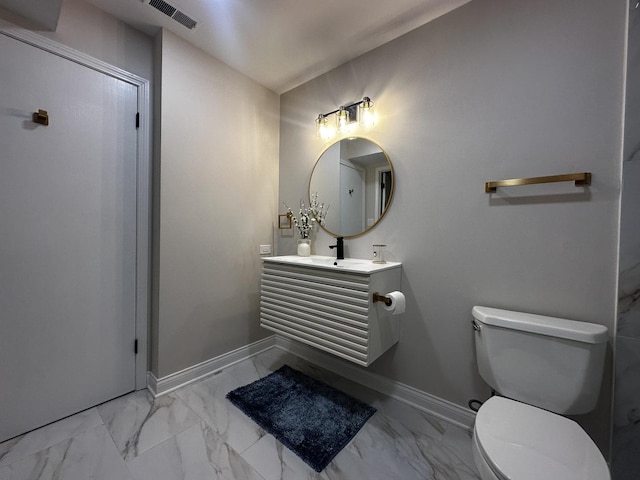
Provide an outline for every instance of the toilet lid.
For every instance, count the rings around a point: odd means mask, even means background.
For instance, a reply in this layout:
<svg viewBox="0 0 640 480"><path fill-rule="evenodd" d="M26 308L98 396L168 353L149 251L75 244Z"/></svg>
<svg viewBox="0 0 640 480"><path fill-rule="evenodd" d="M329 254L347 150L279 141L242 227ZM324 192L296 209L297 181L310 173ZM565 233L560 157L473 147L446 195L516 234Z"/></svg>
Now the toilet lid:
<svg viewBox="0 0 640 480"><path fill-rule="evenodd" d="M476 415L475 432L477 444L484 458L498 476L505 479L530 480L605 480L610 479L608 467L601 453L587 434L573 421L559 415L506 398L495 396L484 403Z"/></svg>

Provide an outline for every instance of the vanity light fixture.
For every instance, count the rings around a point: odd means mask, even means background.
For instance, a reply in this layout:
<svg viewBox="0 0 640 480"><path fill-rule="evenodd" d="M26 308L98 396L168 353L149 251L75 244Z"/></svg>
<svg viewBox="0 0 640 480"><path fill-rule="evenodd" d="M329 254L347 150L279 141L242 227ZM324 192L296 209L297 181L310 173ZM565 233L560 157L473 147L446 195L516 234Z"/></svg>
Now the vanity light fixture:
<svg viewBox="0 0 640 480"><path fill-rule="evenodd" d="M370 98L365 96L362 100L351 104L341 106L337 109L327 113L323 113L319 114L315 121L316 123L316 131L317 137L327 141L330 138L336 133L348 133L352 131L356 123L368 128L375 124L375 118L373 108L373 103ZM328 116L335 115L335 128L330 124Z"/></svg>

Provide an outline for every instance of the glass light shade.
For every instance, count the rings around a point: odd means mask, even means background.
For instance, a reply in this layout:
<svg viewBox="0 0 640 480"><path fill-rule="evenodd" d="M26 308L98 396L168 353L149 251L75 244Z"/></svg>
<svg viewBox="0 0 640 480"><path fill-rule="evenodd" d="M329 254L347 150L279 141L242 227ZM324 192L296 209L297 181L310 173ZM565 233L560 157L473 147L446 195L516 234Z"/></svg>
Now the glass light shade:
<svg viewBox="0 0 640 480"><path fill-rule="evenodd" d="M375 118L373 104L369 97L364 97L362 101L359 106L359 124L365 127L372 127L375 123Z"/></svg>
<svg viewBox="0 0 640 480"><path fill-rule="evenodd" d="M325 115L321 114L316 118L316 133L318 138L325 140L329 139L333 134L333 132L328 123L328 119Z"/></svg>
<svg viewBox="0 0 640 480"><path fill-rule="evenodd" d="M341 106L336 115L337 127L338 131L342 132L346 131L349 124L349 112L345 108Z"/></svg>

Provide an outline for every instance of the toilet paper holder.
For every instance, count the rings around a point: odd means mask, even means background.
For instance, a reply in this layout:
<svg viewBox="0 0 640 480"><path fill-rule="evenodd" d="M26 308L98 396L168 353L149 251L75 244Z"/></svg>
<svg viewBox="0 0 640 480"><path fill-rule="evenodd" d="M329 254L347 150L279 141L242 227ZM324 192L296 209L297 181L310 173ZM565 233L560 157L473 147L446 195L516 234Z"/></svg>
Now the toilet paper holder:
<svg viewBox="0 0 640 480"><path fill-rule="evenodd" d="M385 305L390 306L392 302L391 298L387 296L383 295L381 295L377 292L374 292L372 298L374 303L380 301L385 303Z"/></svg>

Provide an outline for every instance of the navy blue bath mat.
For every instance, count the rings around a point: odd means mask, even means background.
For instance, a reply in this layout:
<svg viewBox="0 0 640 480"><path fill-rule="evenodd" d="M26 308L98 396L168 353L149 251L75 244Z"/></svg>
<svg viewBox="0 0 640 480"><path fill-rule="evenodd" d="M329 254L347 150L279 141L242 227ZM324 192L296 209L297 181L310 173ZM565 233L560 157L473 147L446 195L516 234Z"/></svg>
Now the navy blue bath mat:
<svg viewBox="0 0 640 480"><path fill-rule="evenodd" d="M357 433L371 416L375 413L376 409L334 388L312 378L284 364L280 369L261 379L245 386L236 389L226 395L231 402L259 425L297 455L317 472L321 472Z"/></svg>

